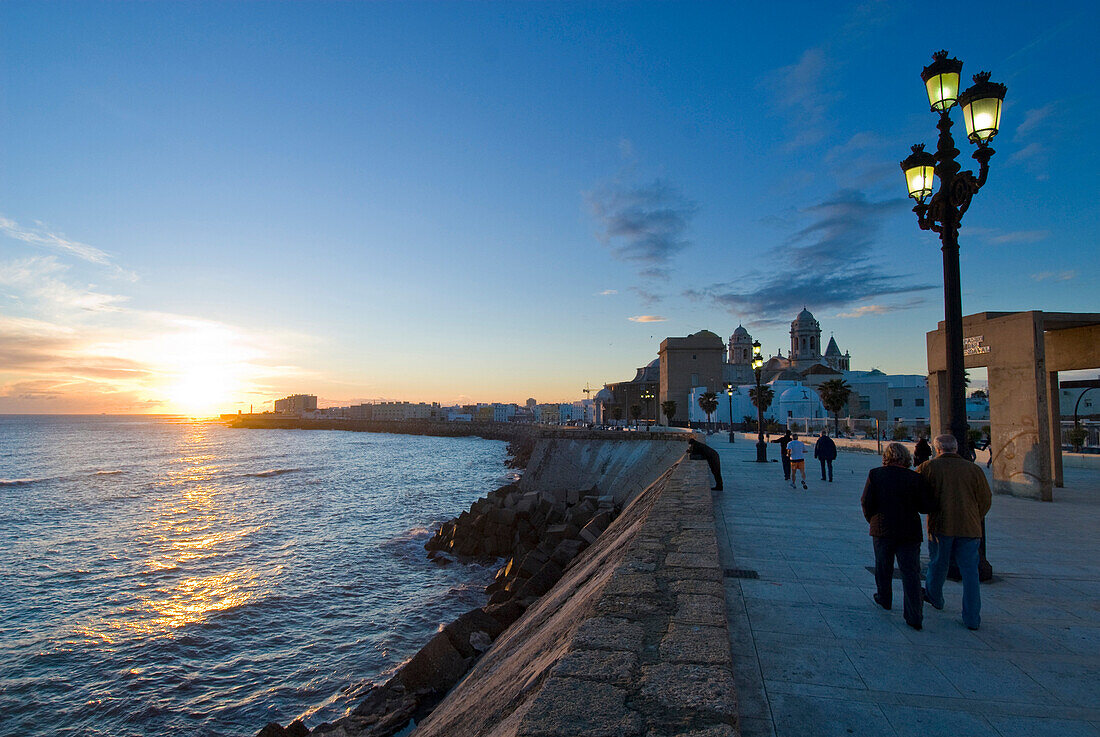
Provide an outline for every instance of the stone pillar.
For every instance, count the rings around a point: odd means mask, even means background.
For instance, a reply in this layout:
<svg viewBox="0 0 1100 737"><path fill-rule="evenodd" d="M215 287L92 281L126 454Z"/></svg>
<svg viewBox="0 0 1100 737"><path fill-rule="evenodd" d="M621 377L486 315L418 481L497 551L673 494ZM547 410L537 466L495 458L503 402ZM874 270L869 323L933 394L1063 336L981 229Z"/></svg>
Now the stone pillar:
<svg viewBox="0 0 1100 737"><path fill-rule="evenodd" d="M994 462L993 492L1048 501L1052 500L1049 406L1042 326L1034 317L1034 313L1020 313L1011 319L1001 320L996 327L989 323L985 329L994 339L998 355L988 368L989 385L993 388L990 399L990 415L992 440L997 452Z"/></svg>
<svg viewBox="0 0 1100 737"><path fill-rule="evenodd" d="M947 389L947 371L931 371L928 376L929 408L929 422L931 438L950 432L947 414L950 402Z"/></svg>
<svg viewBox="0 0 1100 737"><path fill-rule="evenodd" d="M1049 371L1048 375L1047 390L1049 414L1048 419L1050 430L1050 454L1052 465L1054 487L1063 488L1063 468L1061 432L1060 392L1059 375L1057 371Z"/></svg>

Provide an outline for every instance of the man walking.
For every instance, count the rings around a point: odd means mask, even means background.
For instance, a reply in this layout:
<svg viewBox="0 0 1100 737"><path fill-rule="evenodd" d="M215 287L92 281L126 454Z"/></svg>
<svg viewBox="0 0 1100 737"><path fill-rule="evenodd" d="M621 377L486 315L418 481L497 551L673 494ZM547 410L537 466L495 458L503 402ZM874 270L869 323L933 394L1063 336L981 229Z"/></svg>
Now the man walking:
<svg viewBox="0 0 1100 737"><path fill-rule="evenodd" d="M802 474L802 488L807 489L805 465L805 445L798 439L798 435L794 434L787 446L787 453L790 460L790 486L795 489L795 478L800 470Z"/></svg>
<svg viewBox="0 0 1100 737"><path fill-rule="evenodd" d="M930 559L923 599L936 609L944 609L942 589L950 561L954 555L962 577L963 589L962 616L964 624L971 630L977 630L980 624L979 549L982 533L982 521L991 506L991 492L982 468L958 455L958 442L953 435L939 435L933 440L937 456L921 465L918 470L927 485L931 498L928 526Z"/></svg>
<svg viewBox="0 0 1100 737"><path fill-rule="evenodd" d="M828 436L827 429L823 429L819 437L815 443L814 453L814 457L819 460L821 467L821 480L826 482L826 468L828 472L827 482L833 482L833 470L832 463L835 459L837 454L836 446L832 439Z"/></svg>
<svg viewBox="0 0 1100 737"><path fill-rule="evenodd" d="M784 435L776 440L770 442L776 443L780 444L780 458L785 481L791 481L791 466L787 450L788 444L792 438L790 430L788 428Z"/></svg>

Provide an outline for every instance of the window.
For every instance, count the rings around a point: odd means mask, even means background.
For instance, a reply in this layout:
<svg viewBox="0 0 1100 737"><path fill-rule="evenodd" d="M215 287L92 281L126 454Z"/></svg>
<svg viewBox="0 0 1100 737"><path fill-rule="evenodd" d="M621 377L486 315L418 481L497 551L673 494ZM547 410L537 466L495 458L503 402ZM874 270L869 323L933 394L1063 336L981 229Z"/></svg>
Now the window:
<svg viewBox="0 0 1100 737"><path fill-rule="evenodd" d="M859 399L860 410L869 410L871 402L870 403L870 398L860 396Z"/></svg>
<svg viewBox="0 0 1100 737"><path fill-rule="evenodd" d="M923 398L917 398L914 403L916 407L921 407L925 406L925 402Z"/></svg>
<svg viewBox="0 0 1100 737"><path fill-rule="evenodd" d="M893 406L895 407L899 407L903 406L903 400L900 398L897 398L893 399Z"/></svg>

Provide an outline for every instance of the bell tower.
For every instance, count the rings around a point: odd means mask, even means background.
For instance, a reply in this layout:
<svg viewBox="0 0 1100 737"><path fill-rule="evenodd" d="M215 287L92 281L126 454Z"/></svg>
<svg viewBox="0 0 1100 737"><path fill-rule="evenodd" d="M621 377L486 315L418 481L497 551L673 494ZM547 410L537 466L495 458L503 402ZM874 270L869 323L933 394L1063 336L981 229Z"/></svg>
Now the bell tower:
<svg viewBox="0 0 1100 737"><path fill-rule="evenodd" d="M792 323L790 332L791 342L791 348L789 356L796 366L819 362L822 356L820 343L821 335L820 325L811 313L804 307Z"/></svg>

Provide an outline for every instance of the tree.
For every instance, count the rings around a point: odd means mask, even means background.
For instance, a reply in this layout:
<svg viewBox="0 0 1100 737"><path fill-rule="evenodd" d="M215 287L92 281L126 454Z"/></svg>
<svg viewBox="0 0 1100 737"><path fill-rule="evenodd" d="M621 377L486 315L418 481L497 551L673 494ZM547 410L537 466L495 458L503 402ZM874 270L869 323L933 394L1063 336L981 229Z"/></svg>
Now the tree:
<svg viewBox="0 0 1100 737"><path fill-rule="evenodd" d="M759 387L759 394L756 386L749 389L749 395L754 406L758 408L761 412L766 412L770 406L774 399L774 391L771 387L763 385Z"/></svg>
<svg viewBox="0 0 1100 737"><path fill-rule="evenodd" d="M617 421L621 421L623 416L623 410L622 406L617 405L612 408L611 412L613 420Z"/></svg>
<svg viewBox="0 0 1100 737"><path fill-rule="evenodd" d="M988 399L988 395L986 391L981 389L973 391L970 395L970 399Z"/></svg>
<svg viewBox="0 0 1100 737"><path fill-rule="evenodd" d="M630 410L630 414L634 421L635 427L636 427L642 411L640 405L631 405Z"/></svg>
<svg viewBox="0 0 1100 737"><path fill-rule="evenodd" d="M668 400L661 403L661 409L669 425L670 425L675 415L677 408L677 403L673 400Z"/></svg>
<svg viewBox="0 0 1100 737"><path fill-rule="evenodd" d="M847 405L852 389L844 379L833 379L824 382L817 387L818 392L827 411L833 413L834 419L834 436L838 433L839 412Z"/></svg>
<svg viewBox="0 0 1100 737"><path fill-rule="evenodd" d="M707 416L709 422L712 426L711 415L717 410L718 406L717 396L715 392L706 392L698 397L698 404ZM713 426L710 430L713 431Z"/></svg>

